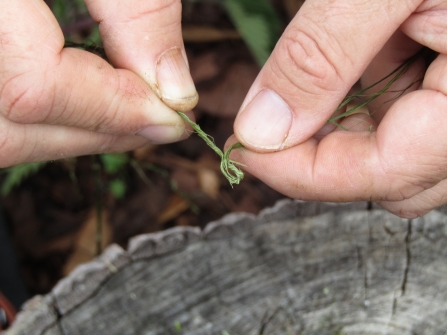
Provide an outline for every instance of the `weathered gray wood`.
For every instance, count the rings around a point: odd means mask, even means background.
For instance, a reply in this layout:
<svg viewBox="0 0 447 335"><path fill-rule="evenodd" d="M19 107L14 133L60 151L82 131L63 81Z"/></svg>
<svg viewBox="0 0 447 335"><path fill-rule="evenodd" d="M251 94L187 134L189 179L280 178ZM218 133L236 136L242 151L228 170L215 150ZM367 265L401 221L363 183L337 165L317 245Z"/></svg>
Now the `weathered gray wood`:
<svg viewBox="0 0 447 335"><path fill-rule="evenodd" d="M416 220L404 220L381 210L368 211L366 203L339 205L282 201L273 208L265 210L257 217L246 214L232 214L208 225L204 232L193 229L178 228L162 233L140 236L131 241L127 252L115 246L107 250L103 256L75 271L43 299L40 308L27 307L7 335L146 334L196 334L222 334L225 330L231 335L280 334L331 335L352 334L447 335L447 215L436 211ZM34 322L47 313L50 317L34 326Z"/></svg>
<svg viewBox="0 0 447 335"><path fill-rule="evenodd" d="M36 334L59 335L59 333L47 333L46 330L57 324L57 311L53 308L54 302L52 295L48 295L44 297L40 296L36 296L24 304L22 311L17 315L17 318L11 330L2 333L6 334L10 332L13 334Z"/></svg>

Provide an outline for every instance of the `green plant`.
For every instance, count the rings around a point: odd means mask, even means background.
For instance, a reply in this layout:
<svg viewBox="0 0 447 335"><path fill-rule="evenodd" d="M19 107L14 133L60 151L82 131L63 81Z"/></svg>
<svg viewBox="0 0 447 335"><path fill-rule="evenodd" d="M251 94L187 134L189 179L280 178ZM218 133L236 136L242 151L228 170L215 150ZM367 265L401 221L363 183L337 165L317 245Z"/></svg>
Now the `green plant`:
<svg viewBox="0 0 447 335"><path fill-rule="evenodd" d="M0 192L2 196L6 196L15 187L20 185L26 179L30 176L36 173L48 163L46 162L36 162L30 163L22 164L10 167L2 170L5 175L2 183Z"/></svg>
<svg viewBox="0 0 447 335"><path fill-rule="evenodd" d="M274 47L280 36L282 28L281 21L275 9L269 0L224 0L223 5L231 19L252 53L259 66L262 67L269 57Z"/></svg>
<svg viewBox="0 0 447 335"><path fill-rule="evenodd" d="M116 154L103 154L99 155L99 159L105 172L110 175L115 177L108 183L108 189L113 196L117 199L121 199L124 198L127 189L127 185L124 179L120 173L130 162L130 158L128 154L122 153L118 153Z"/></svg>
<svg viewBox="0 0 447 335"><path fill-rule="evenodd" d="M388 93L394 93L396 94L382 104L384 104L400 97L410 88L417 83L422 81L422 76L416 78L402 90L396 91L390 90L390 87L401 77L405 74L414 62L421 58L433 57L433 51L429 49L424 48L399 66L386 76L369 86L358 91L351 95L347 96L337 108L336 111L340 111L356 98L359 98L363 100L361 103L351 108L340 114L329 119L328 122L333 124L345 130L337 121L345 117L355 114L361 108L366 106L383 94ZM390 80L377 92L368 94L367 91L386 81L388 79Z"/></svg>
<svg viewBox="0 0 447 335"><path fill-rule="evenodd" d="M237 143L228 148L224 153L217 147L211 137L207 134L202 131L199 125L192 121L182 112L177 112L194 130L206 143L213 150L220 156L221 160L220 168L222 173L226 177L232 187L233 184L239 184L242 179L243 179L244 175L243 171L235 165L242 165L228 158L232 150L235 149L243 148L243 145L241 143Z"/></svg>

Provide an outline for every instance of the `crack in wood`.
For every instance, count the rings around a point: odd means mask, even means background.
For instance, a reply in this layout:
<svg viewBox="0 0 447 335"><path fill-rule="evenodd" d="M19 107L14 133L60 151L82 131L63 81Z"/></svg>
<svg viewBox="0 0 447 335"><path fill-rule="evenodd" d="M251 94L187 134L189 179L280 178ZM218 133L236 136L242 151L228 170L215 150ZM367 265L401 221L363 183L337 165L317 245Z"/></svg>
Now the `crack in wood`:
<svg viewBox="0 0 447 335"><path fill-rule="evenodd" d="M259 335L264 335L265 330L267 326L268 326L278 313L283 307L284 306L278 306L273 312L270 316L268 316L269 312L269 309L267 309L262 318L261 322L261 326L259 331Z"/></svg>
<svg viewBox="0 0 447 335"><path fill-rule="evenodd" d="M397 308L398 298L405 296L407 282L408 280L408 276L411 264L411 249L410 247L412 231L412 220L408 220L407 227L407 233L405 239L406 258L406 262L404 270L403 277L400 289L400 293L401 293L399 297L394 296L392 310L392 317L394 316Z"/></svg>
<svg viewBox="0 0 447 335"><path fill-rule="evenodd" d="M47 328L48 331L53 325L56 325L61 334L62 335L66 335L66 333L60 321L61 320L63 316L60 312L59 310L56 302L54 302L51 306L53 310L56 315L56 320L54 324L48 327ZM45 333L46 331L42 332Z"/></svg>
<svg viewBox="0 0 447 335"><path fill-rule="evenodd" d="M368 281L366 265L363 259L362 251L360 247L356 245L357 259L357 268L359 272L363 270L363 278L364 298L364 305L367 309L369 307L368 290Z"/></svg>
<svg viewBox="0 0 447 335"><path fill-rule="evenodd" d="M406 266L404 272L404 276L401 288L402 294L402 296L405 295L407 282L408 280L408 276L411 264L411 250L410 246L412 233L412 225L413 221L412 220L408 220L408 229L407 234L405 239L406 253Z"/></svg>

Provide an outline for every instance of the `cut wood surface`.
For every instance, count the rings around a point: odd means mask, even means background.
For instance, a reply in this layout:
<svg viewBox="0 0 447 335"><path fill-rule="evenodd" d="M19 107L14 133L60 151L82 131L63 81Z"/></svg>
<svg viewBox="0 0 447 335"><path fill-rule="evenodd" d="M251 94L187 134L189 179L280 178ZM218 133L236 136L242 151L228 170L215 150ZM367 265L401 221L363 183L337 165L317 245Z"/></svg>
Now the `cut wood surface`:
<svg viewBox="0 0 447 335"><path fill-rule="evenodd" d="M36 297L27 303L13 326L4 335L144 334L148 335L193 334L197 335L222 334L238 335L281 334L331 335L352 334L447 335L447 216L439 211L433 211L421 218L410 220L401 219L382 210L369 208L367 203L336 205L285 200L256 216L245 214L232 214L208 225L205 230L184 227L133 238L126 252L116 245L108 248L101 257L76 269L56 286L50 294Z"/></svg>

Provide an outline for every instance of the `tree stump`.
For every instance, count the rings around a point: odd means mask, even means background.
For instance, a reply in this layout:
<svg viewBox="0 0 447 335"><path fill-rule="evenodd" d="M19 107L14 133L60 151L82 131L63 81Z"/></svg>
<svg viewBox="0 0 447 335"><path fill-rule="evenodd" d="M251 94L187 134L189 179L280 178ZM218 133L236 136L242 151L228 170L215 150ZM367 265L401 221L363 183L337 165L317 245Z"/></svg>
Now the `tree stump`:
<svg viewBox="0 0 447 335"><path fill-rule="evenodd" d="M127 252L115 245L108 248L100 258L79 267L68 277L64 279L47 296L37 296L27 303L13 326L4 335L51 335L104 334L111 335L142 334L146 335L213 334L247 335L274 334L337 335L346 334L447 335L447 216L439 211L433 211L421 218L409 220L399 218L379 209L368 209L367 203L340 205L309 203L286 200L256 216L245 214L232 214L208 225L204 231L194 228L176 228L159 233L139 236L130 241Z"/></svg>

